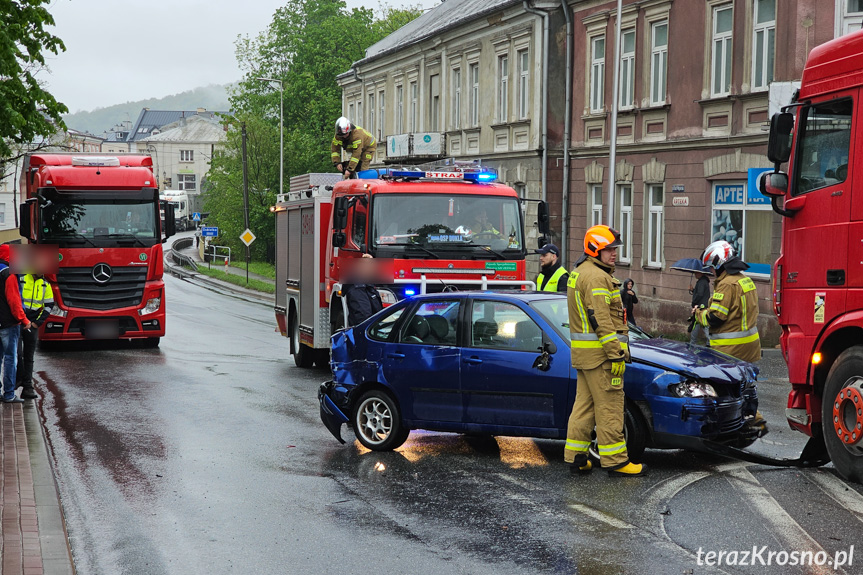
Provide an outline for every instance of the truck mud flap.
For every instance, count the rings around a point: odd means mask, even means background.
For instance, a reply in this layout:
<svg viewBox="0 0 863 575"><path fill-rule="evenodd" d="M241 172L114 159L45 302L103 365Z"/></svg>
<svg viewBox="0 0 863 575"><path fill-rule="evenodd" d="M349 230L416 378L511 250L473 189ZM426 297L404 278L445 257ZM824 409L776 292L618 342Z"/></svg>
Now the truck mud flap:
<svg viewBox="0 0 863 575"><path fill-rule="evenodd" d="M827 464L831 460L828 454L822 437L818 435L810 438L799 457L795 459L777 459L707 440L701 442L702 449L697 450L703 452L721 455L731 458L768 466L808 468L817 467Z"/></svg>

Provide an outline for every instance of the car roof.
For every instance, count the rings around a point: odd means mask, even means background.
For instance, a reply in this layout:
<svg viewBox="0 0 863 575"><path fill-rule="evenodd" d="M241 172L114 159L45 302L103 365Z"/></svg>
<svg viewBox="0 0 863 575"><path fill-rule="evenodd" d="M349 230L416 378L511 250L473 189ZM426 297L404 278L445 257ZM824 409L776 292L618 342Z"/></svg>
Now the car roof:
<svg viewBox="0 0 863 575"><path fill-rule="evenodd" d="M409 299L416 300L422 300L446 298L449 299L466 299L484 297L493 297L497 299L508 299L529 302L542 300L565 299L567 293L558 292L519 291L510 290L473 290L469 291L431 293L413 296Z"/></svg>

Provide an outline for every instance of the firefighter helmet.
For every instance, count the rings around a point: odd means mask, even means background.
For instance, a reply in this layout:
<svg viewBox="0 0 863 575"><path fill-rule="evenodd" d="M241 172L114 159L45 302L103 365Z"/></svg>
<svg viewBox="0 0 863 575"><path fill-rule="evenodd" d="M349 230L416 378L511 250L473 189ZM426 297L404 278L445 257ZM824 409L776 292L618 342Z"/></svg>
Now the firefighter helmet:
<svg viewBox="0 0 863 575"><path fill-rule="evenodd" d="M335 136L341 139L345 138L351 131L351 123L346 117L342 116L336 121L335 126Z"/></svg>
<svg viewBox="0 0 863 575"><path fill-rule="evenodd" d="M710 243L702 254L701 260L704 267L710 267L717 269L721 267L730 259L735 255L734 249L730 243L724 240L720 240Z"/></svg>
<svg viewBox="0 0 863 575"><path fill-rule="evenodd" d="M602 249L609 248L618 247L623 245L620 234L617 230L605 225L597 225L588 229L584 238L584 253L593 257L598 257L599 253Z"/></svg>

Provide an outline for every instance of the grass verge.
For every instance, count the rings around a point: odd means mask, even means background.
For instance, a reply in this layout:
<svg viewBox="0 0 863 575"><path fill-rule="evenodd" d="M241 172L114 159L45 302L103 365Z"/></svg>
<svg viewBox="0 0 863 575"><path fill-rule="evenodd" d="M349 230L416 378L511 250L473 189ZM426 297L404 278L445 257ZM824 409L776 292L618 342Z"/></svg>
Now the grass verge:
<svg viewBox="0 0 863 575"><path fill-rule="evenodd" d="M198 272L204 275L242 287L244 287L258 291L271 294L275 294L275 286L266 282L250 278L248 284L244 276L233 275L220 270L213 269L209 269L204 265L198 265Z"/></svg>
<svg viewBox="0 0 863 575"><path fill-rule="evenodd" d="M275 280L275 265L264 262L256 262L254 261L249 263L249 272ZM245 271L245 262L241 260L237 260L228 264L232 267Z"/></svg>

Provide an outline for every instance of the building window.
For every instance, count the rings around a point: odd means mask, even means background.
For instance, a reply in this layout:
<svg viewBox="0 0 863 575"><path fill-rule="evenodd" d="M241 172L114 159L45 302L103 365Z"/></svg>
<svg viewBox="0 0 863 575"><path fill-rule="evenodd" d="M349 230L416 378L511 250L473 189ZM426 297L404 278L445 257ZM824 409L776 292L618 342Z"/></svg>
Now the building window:
<svg viewBox="0 0 863 575"><path fill-rule="evenodd" d="M375 104L375 94L371 92L368 96L369 121L368 125L370 134L374 132L376 125L376 121L375 115L376 111Z"/></svg>
<svg viewBox="0 0 863 575"><path fill-rule="evenodd" d="M604 90L605 40L605 36L599 36L591 39L591 67L590 90L590 112L603 112L604 108Z"/></svg>
<svg viewBox="0 0 863 575"><path fill-rule="evenodd" d="M836 8L837 20L836 37L860 30L863 26L863 0L836 0L837 4Z"/></svg>
<svg viewBox="0 0 863 575"><path fill-rule="evenodd" d="M365 124L363 112L363 104L360 99L356 104L357 116L355 120L351 119L356 125L360 125Z"/></svg>
<svg viewBox="0 0 863 575"><path fill-rule="evenodd" d="M355 108L353 103L350 103L348 107L348 118L351 122L355 122L356 121L354 112Z"/></svg>
<svg viewBox="0 0 863 575"><path fill-rule="evenodd" d="M479 124L479 67L478 62L470 65L469 71L471 84L470 107L470 127L477 127Z"/></svg>
<svg viewBox="0 0 863 575"><path fill-rule="evenodd" d="M621 44L622 44L620 60L620 95L619 104L620 108L624 109L633 107L634 99L634 89L635 73L634 69L635 59L635 29L622 31Z"/></svg>
<svg viewBox="0 0 863 575"><path fill-rule="evenodd" d="M194 162L194 150L180 150L180 162Z"/></svg>
<svg viewBox="0 0 863 575"><path fill-rule="evenodd" d="M396 133L401 135L404 131L403 129L404 109L404 93L403 86L400 85L396 87Z"/></svg>
<svg viewBox="0 0 863 575"><path fill-rule="evenodd" d="M378 124L378 139L379 141L383 139L385 132L385 91L379 91L378 96L379 107Z"/></svg>
<svg viewBox="0 0 863 575"><path fill-rule="evenodd" d="M597 184L591 186L591 197L592 205L590 226L593 226L602 224L603 204L603 196L602 191L603 189L601 184Z"/></svg>
<svg viewBox="0 0 863 575"><path fill-rule="evenodd" d="M452 72L453 106L452 111L452 123L453 129L460 129L461 109L461 68L454 68Z"/></svg>
<svg viewBox="0 0 863 575"><path fill-rule="evenodd" d="M196 174L178 174L177 180L178 184L178 190L185 191L196 191Z"/></svg>
<svg viewBox="0 0 863 575"><path fill-rule="evenodd" d="M714 8L713 19L711 77L711 96L724 96L730 93L732 60L732 41L733 13L731 5Z"/></svg>
<svg viewBox="0 0 863 575"><path fill-rule="evenodd" d="M440 74L430 75L429 81L430 95L430 125L429 130L435 132L440 131Z"/></svg>
<svg viewBox="0 0 863 575"><path fill-rule="evenodd" d="M528 50L520 50L517 55L519 70L518 105L518 119L526 119L528 116L529 100L529 87L530 67L529 54Z"/></svg>
<svg viewBox="0 0 863 575"><path fill-rule="evenodd" d="M0 203L0 224L5 224L5 212L6 204L4 203Z"/></svg>
<svg viewBox="0 0 863 575"><path fill-rule="evenodd" d="M752 85L753 89L765 89L773 81L775 44L775 30L776 22L775 18L776 6L776 0L755 0L754 38L753 47L753 72Z"/></svg>
<svg viewBox="0 0 863 575"><path fill-rule="evenodd" d="M746 182L725 182L713 184L712 241L725 240L733 246L736 254L750 265L749 273L770 275L771 266L771 246L773 230L773 215L769 199L755 190L748 190Z"/></svg>
<svg viewBox="0 0 863 575"><path fill-rule="evenodd" d="M650 184L648 187L648 218L647 241L647 265L657 267L662 267L662 262L663 234L664 230L663 211L664 201L664 188L663 184Z"/></svg>
<svg viewBox="0 0 863 575"><path fill-rule="evenodd" d="M667 70L668 50L668 21L663 21L651 24L651 63L650 74L651 82L650 103L653 105L662 105L666 103Z"/></svg>
<svg viewBox="0 0 863 575"><path fill-rule="evenodd" d="M418 125L418 86L417 82L411 82L409 86L410 92L410 112L409 131L412 133L417 131Z"/></svg>
<svg viewBox="0 0 863 575"><path fill-rule="evenodd" d="M497 104L498 114L498 121L502 123L508 121L509 82L509 57L505 55L498 58L498 77L499 81L498 88L498 100Z"/></svg>
<svg viewBox="0 0 863 575"><path fill-rule="evenodd" d="M621 263L631 263L632 259L632 186L629 184L619 184L617 187L617 199L616 226L621 235L621 240L624 244L619 248L618 255L618 261Z"/></svg>

